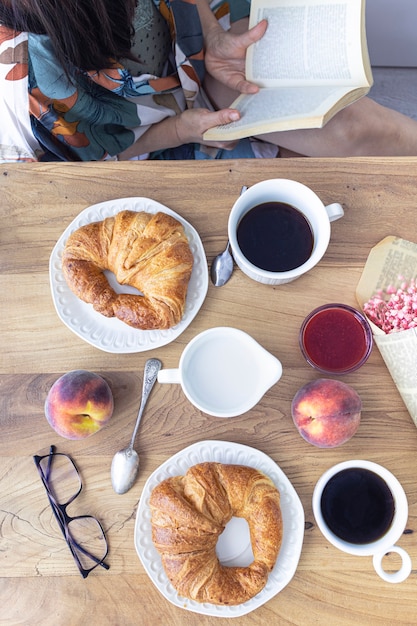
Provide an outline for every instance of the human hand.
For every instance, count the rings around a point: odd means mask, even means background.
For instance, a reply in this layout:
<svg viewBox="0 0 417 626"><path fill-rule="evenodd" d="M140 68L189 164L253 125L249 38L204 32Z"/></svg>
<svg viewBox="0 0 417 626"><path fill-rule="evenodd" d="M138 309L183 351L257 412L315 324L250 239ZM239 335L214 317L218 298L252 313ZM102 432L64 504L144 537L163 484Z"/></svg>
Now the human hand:
<svg viewBox="0 0 417 626"><path fill-rule="evenodd" d="M189 143L198 143L228 150L232 150L238 142L236 141L223 142L205 141L203 138L204 133L209 129L219 125L227 124L240 118L239 112L234 109L222 109L214 112L207 109L199 108L194 109L188 109L171 119L175 120L175 126L178 142L177 146Z"/></svg>
<svg viewBox="0 0 417 626"><path fill-rule="evenodd" d="M240 34L235 34L224 31L220 25L211 28L205 35L205 42L206 46L205 57L205 63L208 73L220 82L237 91L244 94L256 93L260 88L256 85L246 80L245 75L245 61L246 51L249 46L263 37L267 27L267 20L261 20L258 24L244 33Z"/></svg>
<svg viewBox="0 0 417 626"><path fill-rule="evenodd" d="M221 142L205 141L202 136L210 128L240 119L239 111L232 109L222 109L214 112L204 108L188 109L177 115L167 117L157 123L153 124L128 148L118 155L118 160L128 160L139 155L143 155L153 152L192 143L197 143L227 150L232 150L238 142Z"/></svg>

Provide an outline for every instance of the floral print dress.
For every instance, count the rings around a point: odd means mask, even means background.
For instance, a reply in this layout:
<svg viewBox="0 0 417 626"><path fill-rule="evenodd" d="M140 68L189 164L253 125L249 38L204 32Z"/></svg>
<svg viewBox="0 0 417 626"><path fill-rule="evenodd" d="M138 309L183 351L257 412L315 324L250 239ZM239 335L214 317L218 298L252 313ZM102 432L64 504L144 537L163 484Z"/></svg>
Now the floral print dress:
<svg viewBox="0 0 417 626"><path fill-rule="evenodd" d="M13 31L0 24L0 162L51 160L78 161L96 161L110 159L129 147L152 125L189 107L208 106L201 86L204 75L203 42L198 12L194 0L154 0L157 8L168 25L172 43L162 76L137 72L135 76L125 65L119 64L101 72L85 72L74 69L69 79L56 60L48 36ZM142 156L157 159L174 158L189 159L251 157L260 155L251 140L242 140L234 151L226 151L193 144ZM220 9L220 18L225 19L224 8ZM266 144L267 156L272 156Z"/></svg>

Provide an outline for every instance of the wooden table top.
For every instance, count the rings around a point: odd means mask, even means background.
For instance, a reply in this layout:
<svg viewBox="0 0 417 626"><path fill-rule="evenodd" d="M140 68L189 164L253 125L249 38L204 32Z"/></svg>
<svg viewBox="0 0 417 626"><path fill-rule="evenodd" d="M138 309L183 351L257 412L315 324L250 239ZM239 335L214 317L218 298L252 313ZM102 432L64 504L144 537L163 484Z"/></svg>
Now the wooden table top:
<svg viewBox="0 0 417 626"><path fill-rule="evenodd" d="M320 475L334 463L359 457L385 465L402 482L410 504L407 528L398 543L408 551L417 567L417 431L376 348L361 369L342 378L360 394L363 404L361 427L350 441L337 449L320 449L305 442L294 428L289 407L297 388L320 376L305 363L298 347L298 331L303 318L313 307L335 301L357 306L354 292L371 247L390 234L417 241L417 159L291 159L196 162L2 165L0 213L1 323L0 499L0 586L1 624L75 625L83 624L187 626L230 623L230 619L209 617L172 606L152 583L134 549L134 528L137 506L146 480L157 467L182 449L201 440L231 441L251 446L269 455L288 477L300 497L306 515L302 553L295 575L280 593L248 615L234 618L233 624L325 625L387 625L416 623L417 599L415 569L405 582L395 585L384 582L374 572L371 558L351 556L338 551L325 540L315 523L311 503L313 488ZM199 231L209 263L225 245L228 213L242 185L277 177L293 178L311 186L326 204L337 201L344 205L345 218L333 223L331 242L324 258L313 271L293 283L273 288L253 282L236 269L228 285L218 289L210 284L207 296L196 318L176 340L164 347L133 354L109 354L90 345L71 332L59 319L51 298L48 263L52 249L65 228L84 208L101 201L134 196L146 196L166 205L188 220ZM175 367L185 345L201 330L222 325L243 329L283 362L283 375L251 412L229 419L210 417L193 408L177 385L155 385L134 446L141 457L141 472L133 488L125 495L115 495L110 482L110 463L115 452L129 443L138 408L144 363L151 355L161 359L165 367ZM81 471L84 489L72 506L71 514L92 513L102 522L108 538L110 570L98 568L83 581L57 526L31 456L47 452L51 443L72 456ZM49 388L61 374L77 368L102 373L112 385L116 407L110 423L98 433L79 442L61 438L51 428L44 417L44 403Z"/></svg>

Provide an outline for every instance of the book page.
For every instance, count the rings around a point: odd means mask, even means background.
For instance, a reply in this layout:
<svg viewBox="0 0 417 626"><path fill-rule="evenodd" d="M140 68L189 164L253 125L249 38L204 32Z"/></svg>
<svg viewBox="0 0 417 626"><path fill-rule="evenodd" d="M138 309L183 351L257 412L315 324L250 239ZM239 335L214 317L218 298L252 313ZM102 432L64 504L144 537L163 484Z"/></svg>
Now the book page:
<svg viewBox="0 0 417 626"><path fill-rule="evenodd" d="M265 18L268 22L268 28L263 38L248 49L246 72L248 79L263 87L275 86L284 83L289 85L327 83L339 84L356 83L365 84L367 80L363 67L361 38L362 0L253 0L251 7L251 25Z"/></svg>
<svg viewBox="0 0 417 626"><path fill-rule="evenodd" d="M240 96L233 104L233 108L238 109L242 115L241 120L217 127L223 132L226 140L228 134L234 134L236 130L254 129L258 132L262 132L261 127L263 121L268 128L276 120L280 120L284 125L286 120L302 120L309 117L318 117L315 126L321 126L321 117L346 94L346 89L335 86L304 87L279 87L275 89L261 89L257 94Z"/></svg>

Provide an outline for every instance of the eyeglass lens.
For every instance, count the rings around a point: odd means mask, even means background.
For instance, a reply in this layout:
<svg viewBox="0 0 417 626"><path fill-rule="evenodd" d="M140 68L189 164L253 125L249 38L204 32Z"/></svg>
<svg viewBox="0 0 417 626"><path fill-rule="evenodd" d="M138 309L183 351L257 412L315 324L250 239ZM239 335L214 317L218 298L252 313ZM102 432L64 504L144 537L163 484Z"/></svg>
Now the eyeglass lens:
<svg viewBox="0 0 417 626"><path fill-rule="evenodd" d="M81 482L78 471L71 459L67 455L59 453L55 453L44 457L40 461L39 465L46 480L49 488L57 504L63 505L67 505L77 497L81 490Z"/></svg>
<svg viewBox="0 0 417 626"><path fill-rule="evenodd" d="M73 550L75 551L81 564L84 569L88 569L92 567L96 564L92 559L90 555L94 555L100 561L105 558L107 551L107 543L101 527L97 520L91 516L79 516L68 521L68 530L75 544L72 545Z"/></svg>

